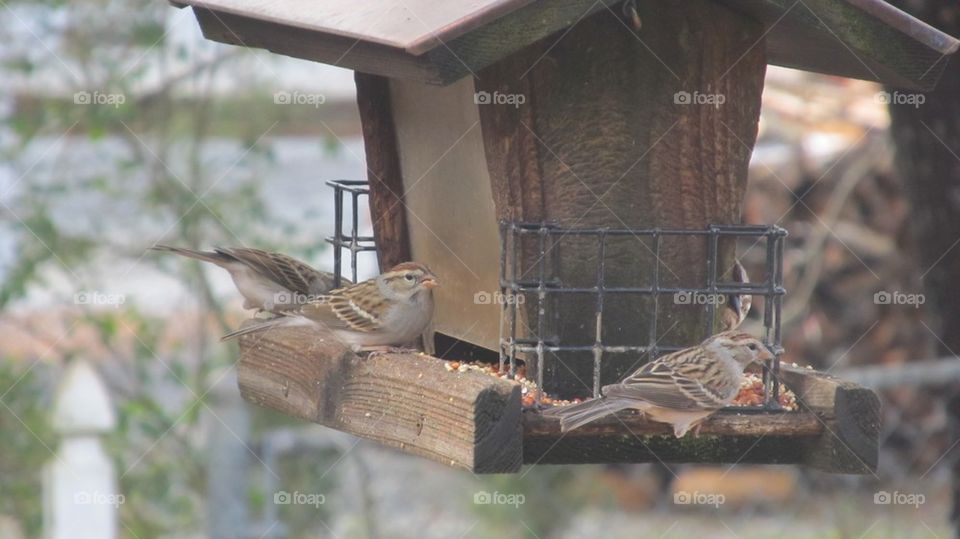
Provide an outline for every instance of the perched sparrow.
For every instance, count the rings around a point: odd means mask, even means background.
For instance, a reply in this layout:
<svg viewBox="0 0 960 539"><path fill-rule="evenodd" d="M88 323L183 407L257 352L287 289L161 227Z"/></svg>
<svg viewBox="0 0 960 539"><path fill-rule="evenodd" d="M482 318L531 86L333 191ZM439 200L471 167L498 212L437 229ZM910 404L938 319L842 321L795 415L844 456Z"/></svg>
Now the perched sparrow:
<svg viewBox="0 0 960 539"><path fill-rule="evenodd" d="M716 334L698 345L663 356L645 365L619 383L602 387L603 397L568 406L551 408L544 414L559 416L563 433L605 416L626 409L637 409L654 421L671 424L678 439L715 411L730 404L739 392L744 368L752 362L773 359L772 353L757 339L743 332L732 331Z"/></svg>
<svg viewBox="0 0 960 539"><path fill-rule="evenodd" d="M747 294L733 294L728 299L721 314L721 331L728 331L738 328L746 318L750 310L752 303L752 296ZM740 284L748 284L750 281L746 271L737 259L733 269L733 281Z"/></svg>
<svg viewBox="0 0 960 539"><path fill-rule="evenodd" d="M294 309L309 300L327 293L333 288L334 275L317 270L305 263L283 254L248 248L217 248L213 251L200 251L157 244L152 250L169 252L215 264L227 270L244 299L244 308L274 312ZM348 280L343 279L345 284L351 284Z"/></svg>
<svg viewBox="0 0 960 539"><path fill-rule="evenodd" d="M405 262L395 266L389 271L375 278L347 287L335 290L292 311L283 312L281 316L237 330L224 336L222 340L277 327L304 326L317 326L331 330L335 337L356 350L368 350L378 348L403 346L422 334L431 320L433 312L433 300L431 290L439 284L434 274L424 265L414 262Z"/></svg>

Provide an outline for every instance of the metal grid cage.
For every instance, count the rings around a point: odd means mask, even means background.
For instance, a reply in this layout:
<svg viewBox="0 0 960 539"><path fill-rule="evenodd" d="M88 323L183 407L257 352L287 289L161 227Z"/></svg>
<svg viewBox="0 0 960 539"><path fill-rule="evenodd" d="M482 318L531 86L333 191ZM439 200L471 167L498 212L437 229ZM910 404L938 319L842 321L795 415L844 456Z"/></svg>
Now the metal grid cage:
<svg viewBox="0 0 960 539"><path fill-rule="evenodd" d="M372 252L376 254L375 238L371 236L360 236L359 231L359 197L364 196L369 197L369 189L366 181L346 180L330 180L325 183L334 189L334 234L325 239L334 247L334 287L340 287L342 278L343 251L347 250L350 254L351 277L353 282L357 282L357 257L359 252ZM351 208L349 235L344 233L344 199L349 193Z"/></svg>
<svg viewBox="0 0 960 539"><path fill-rule="evenodd" d="M501 248L500 291L503 297L515 299L501 302L500 355L501 373L508 365L510 377L516 376L518 355L522 355L536 362L536 383L539 388L538 403L544 392L550 393L551 388L544 386L544 369L548 354L592 352L593 362L593 397L601 396L601 367L607 354L631 354L651 360L664 353L685 347L660 344L657 339L662 296L673 294L737 294L763 297L763 341L775 355L772 366L763 365L765 401L761 407L738 406L737 411L759 411L779 409L779 366L782 353L780 325L783 295L783 249L786 230L776 226L748 225L714 225L701 230L654 228L650 229L607 228L572 228L546 223L501 222ZM664 239L677 236L702 237L707 243L706 281L702 287L663 286L659 260ZM606 253L608 242L617 237L632 237L649 241L654 259L652 282L649 286L610 286L605 283ZM646 330L636 344L612 345L603 341L603 315L605 303L616 296L639 295L649 297L653 312ZM723 282L718 280L718 244L721 237L736 239L753 239L755 244L762 241L766 244L764 280L753 283ZM545 336L560 311L556 303L572 294L594 296L594 342L589 344L573 344L561 342L558 336ZM596 241L596 277L592 286L568 286L559 279L559 241L569 237ZM534 242L537 257L531 276L520 274L521 244ZM518 331L520 296L536 300L535 309L526 309L530 323L527 331ZM702 339L715 333L717 303L709 301Z"/></svg>

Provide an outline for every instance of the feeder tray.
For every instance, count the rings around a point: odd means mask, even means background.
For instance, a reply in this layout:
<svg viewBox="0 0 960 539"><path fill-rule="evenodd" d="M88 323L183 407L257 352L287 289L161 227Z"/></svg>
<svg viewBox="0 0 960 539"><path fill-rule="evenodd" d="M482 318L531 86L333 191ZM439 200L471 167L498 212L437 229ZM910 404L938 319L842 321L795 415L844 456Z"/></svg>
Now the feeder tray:
<svg viewBox="0 0 960 539"><path fill-rule="evenodd" d="M385 354L368 358L356 355L335 340L308 329L292 328L241 336L238 375L241 393L246 400L297 418L323 425L455 467L478 473L514 473L524 464L640 463L645 462L800 464L835 473L869 474L877 468L880 404L872 391L808 369L781 366L780 380L798 396L800 412L754 413L731 410L720 411L703 422L699 435L675 439L667 426L625 412L564 434L560 432L559 421L532 410L522 411L520 384L475 372L447 372L442 359L419 354Z"/></svg>
<svg viewBox="0 0 960 539"><path fill-rule="evenodd" d="M880 404L874 392L814 371L778 364L764 371L765 396L776 396L781 383L797 395L799 411L783 411L772 405L721 410L702 423L697 436L673 437L670 427L626 411L563 434L558 419L523 406L520 383L473 370L451 371L448 361L423 354L385 354L361 358L331 336L315 329L285 328L241 336L238 375L241 394L250 402L475 473L516 473L523 464L569 464L631 462L801 464L836 473L871 473L877 466ZM537 292L538 326L532 349L544 349L544 318L556 311L548 305L546 283L557 268L546 269L556 260L542 255L534 281L518 279L515 244L526 234L534 234L544 251L551 235L576 235L597 240L601 254L607 238L619 235L703 237L708 244L706 292L748 293L764 298L765 339L772 350L780 351L779 317L782 295L782 254L784 231L778 227L716 226L701 231L655 230L566 229L555 226L503 223L502 287L505 293ZM717 243L727 235L768 239L764 281L736 286L718 281ZM553 283L552 294L587 293L598 296L594 372L599 375L604 353L624 350L604 344L600 324L604 298L624 294L652 296L687 291L664 287L655 279L651 287L606 289L603 285L604 257L600 256L595 288L579 290ZM337 225L333 243L343 249L363 243L356 224L356 198L366 192L359 182L334 182L338 222L343 220L343 196L352 192L353 220L349 236ZM504 327L514 328L501 339L501 351L517 352L516 303L504 305ZM536 359L538 396L546 389L542 376L545 357L541 352ZM501 357L501 372L511 376L516 370L514 356ZM658 355L654 330L650 345L632 352ZM599 394L599 378L593 382L593 396ZM659 345L660 352L677 348Z"/></svg>

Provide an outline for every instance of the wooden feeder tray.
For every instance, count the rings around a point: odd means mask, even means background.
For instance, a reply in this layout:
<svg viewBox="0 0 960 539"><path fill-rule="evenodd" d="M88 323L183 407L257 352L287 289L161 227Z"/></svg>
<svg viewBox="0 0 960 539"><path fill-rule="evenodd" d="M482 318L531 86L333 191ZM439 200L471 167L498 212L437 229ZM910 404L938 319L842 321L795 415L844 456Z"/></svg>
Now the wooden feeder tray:
<svg viewBox="0 0 960 539"><path fill-rule="evenodd" d="M444 360L421 354L386 354L362 358L332 338L305 328L288 328L243 336L240 341L239 384L242 397L253 403L475 473L515 473L525 464L637 463L641 462L799 464L833 473L870 474L877 468L880 403L874 391L807 369L781 365L781 381L798 396L800 411L755 413L721 410L702 423L699 435L675 439L669 427L632 413L621 413L564 434L560 432L559 421L522 407L520 384L477 372L449 372Z"/></svg>

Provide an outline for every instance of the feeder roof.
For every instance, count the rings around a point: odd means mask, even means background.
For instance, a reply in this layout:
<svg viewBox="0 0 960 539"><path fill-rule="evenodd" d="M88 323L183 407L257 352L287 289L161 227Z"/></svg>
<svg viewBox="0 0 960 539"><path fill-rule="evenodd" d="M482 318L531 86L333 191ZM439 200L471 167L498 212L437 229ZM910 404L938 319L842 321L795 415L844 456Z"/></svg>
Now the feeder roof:
<svg viewBox="0 0 960 539"><path fill-rule="evenodd" d="M265 48L280 53L391 77L413 78L445 85L497 61L527 45L573 25L587 15L605 9L619 10L619 0L569 0L562 2L523 0L372 0L340 0L171 0L177 5L192 5L207 38L233 44ZM921 89L932 88L946 64L944 57L956 51L960 42L881 0L714 0L765 24L768 63L821 73L877 81L896 86Z"/></svg>

